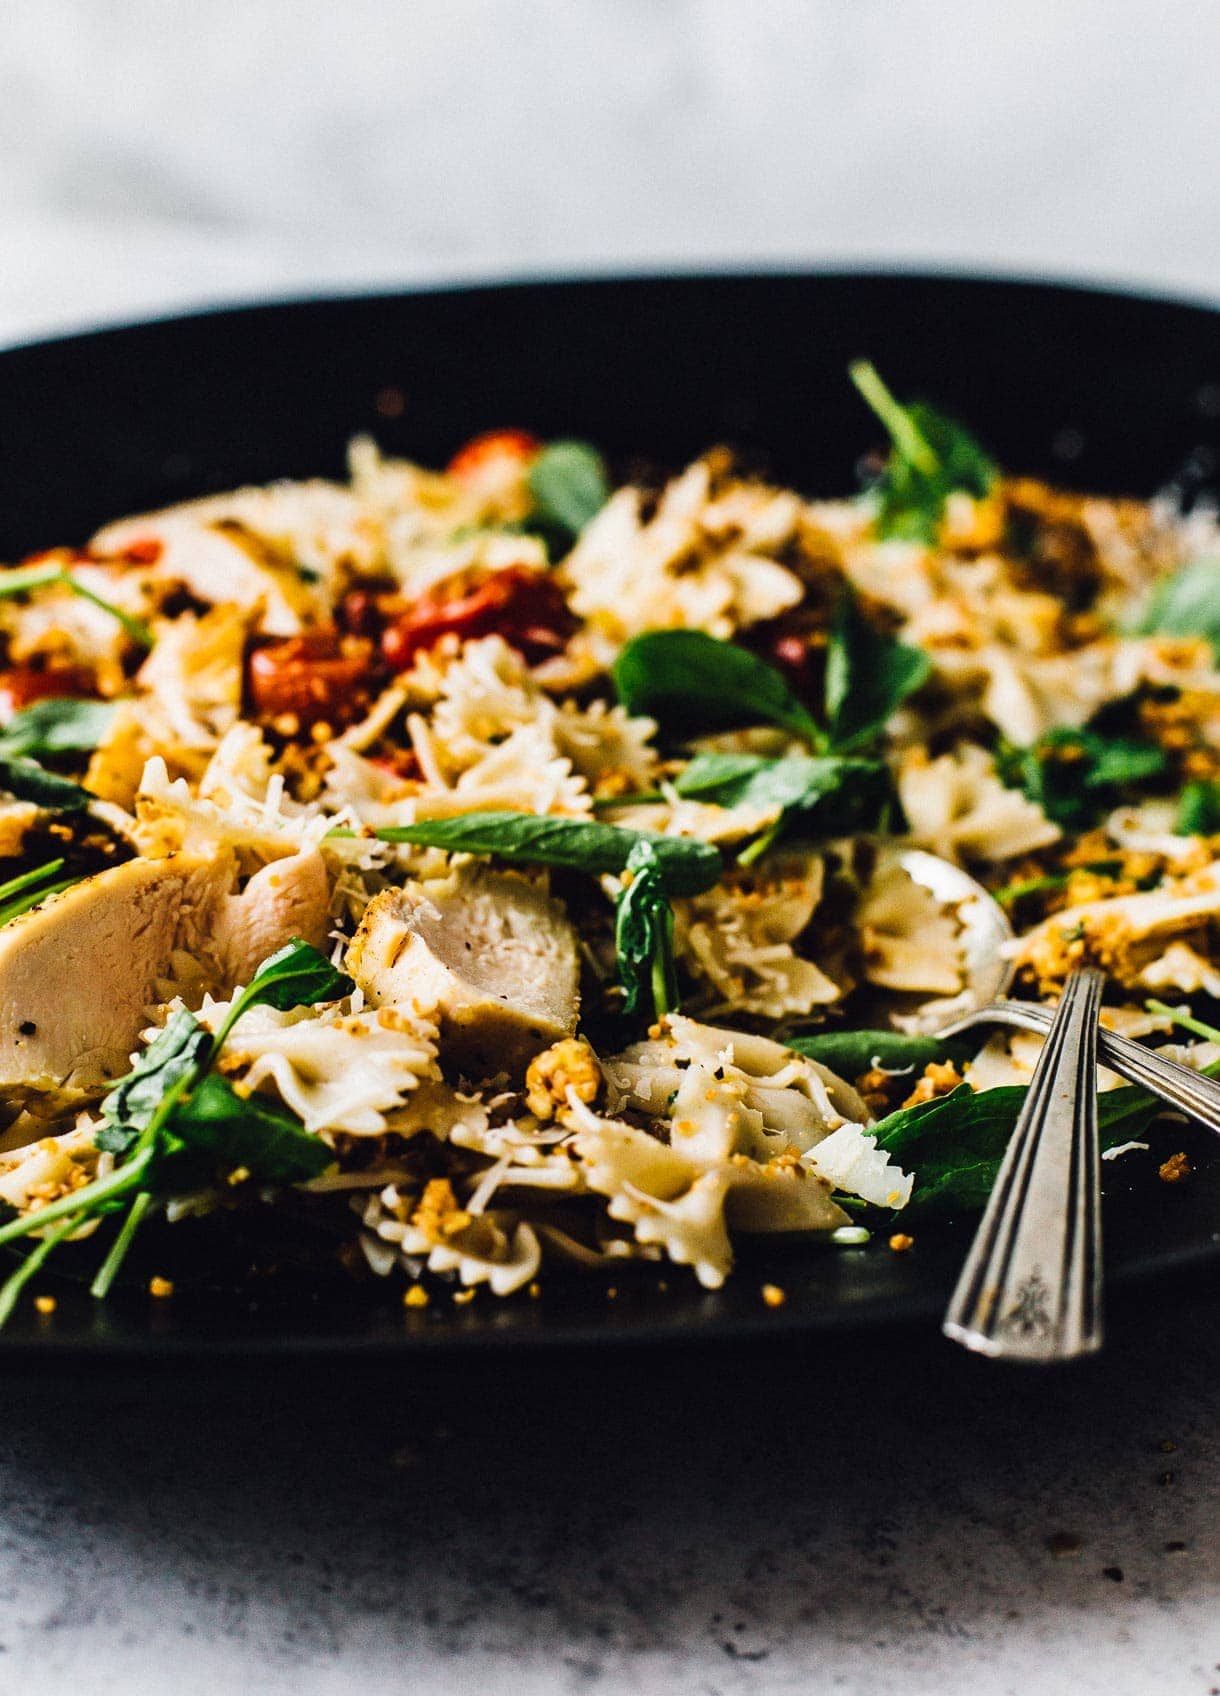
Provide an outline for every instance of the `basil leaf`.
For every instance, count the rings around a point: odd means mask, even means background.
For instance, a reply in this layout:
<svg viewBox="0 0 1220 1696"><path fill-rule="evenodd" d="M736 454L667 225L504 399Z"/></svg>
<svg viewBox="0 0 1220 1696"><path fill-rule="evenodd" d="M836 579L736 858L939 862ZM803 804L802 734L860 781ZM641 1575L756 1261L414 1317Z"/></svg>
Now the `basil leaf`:
<svg viewBox="0 0 1220 1696"><path fill-rule="evenodd" d="M1068 828L1084 828L1119 804L1129 790L1166 772L1167 756L1157 745L1124 738L1110 738L1092 731L1060 728L1048 732L1031 746L1020 750L1004 746L997 750L997 769L1006 785L1022 789L1053 821Z"/></svg>
<svg viewBox="0 0 1220 1696"><path fill-rule="evenodd" d="M0 731L0 754L42 756L95 749L108 729L115 711L115 703L86 699L58 697L41 700L14 715Z"/></svg>
<svg viewBox="0 0 1220 1696"><path fill-rule="evenodd" d="M921 1071L930 1063L967 1058L977 1044L972 1044L969 1038L945 1040L933 1037L909 1035L891 1030L835 1030L784 1039L785 1045L800 1054L824 1065L845 1079L851 1080L878 1066L890 1072Z"/></svg>
<svg viewBox="0 0 1220 1696"><path fill-rule="evenodd" d="M294 938L263 962L249 985L232 1004L216 1036L216 1049L220 1048L239 1018L251 1008L263 1005L282 1011L339 999L352 993L355 987L353 980L333 965L329 959L303 939Z"/></svg>
<svg viewBox="0 0 1220 1696"><path fill-rule="evenodd" d="M822 730L776 668L744 648L696 630L675 629L648 631L625 644L613 665L612 674L618 698L630 713L654 716L672 736L749 724L772 723L808 740L817 749L826 744Z"/></svg>
<svg viewBox="0 0 1220 1696"><path fill-rule="evenodd" d="M379 829L374 833L380 840L440 848L446 851L496 856L509 862L563 867L593 874L620 874L627 866L631 852L639 842L651 844L667 890L671 895L694 894L712 887L722 875L723 865L719 852L711 845L693 839L666 836L563 817L509 812L479 812Z"/></svg>
<svg viewBox="0 0 1220 1696"><path fill-rule="evenodd" d="M1202 558L1187 564L1158 584L1136 633L1204 637L1211 641L1216 658L1220 661L1220 558Z"/></svg>
<svg viewBox="0 0 1220 1696"><path fill-rule="evenodd" d="M892 447L883 470L868 493L876 508L876 529L881 536L935 544L948 497L959 490L978 499L989 495L997 476L997 467L965 427L921 402L905 406L896 401L871 363L859 360L849 367L850 378L890 436Z"/></svg>
<svg viewBox="0 0 1220 1696"><path fill-rule="evenodd" d="M1186 836L1194 835L1209 836L1220 833L1220 781L1199 779L1187 784L1180 797L1174 829L1176 834Z"/></svg>
<svg viewBox="0 0 1220 1696"><path fill-rule="evenodd" d="M7 754L0 744L0 786L16 798L30 801L51 811L76 812L86 810L94 798L80 785L46 770L34 760L23 755Z"/></svg>
<svg viewBox="0 0 1220 1696"><path fill-rule="evenodd" d="M665 888L664 871L654 844L641 839L632 849L623 872L630 877L617 901L615 913L615 941L619 980L625 991L623 1010L628 1016L650 1011L658 1019L678 1006L678 990L673 948L674 916Z"/></svg>
<svg viewBox="0 0 1220 1696"><path fill-rule="evenodd" d="M245 1168L256 1182L277 1185L295 1184L313 1178L335 1163L334 1151L320 1138L304 1130L302 1123L259 1095L240 1096L223 1077L210 1072L170 1114L153 1168L162 1190L168 1186L187 1188L213 1181L218 1172Z"/></svg>
<svg viewBox="0 0 1220 1696"><path fill-rule="evenodd" d="M796 835L826 837L879 828L898 806L891 775L884 762L866 759L793 755L770 760L762 756L711 753L697 755L673 783L679 795L727 807L781 808L776 837Z"/></svg>
<svg viewBox="0 0 1220 1696"><path fill-rule="evenodd" d="M879 1146L916 1173L916 1184L906 1213L967 1212L985 1208L1028 1091L1024 1085L975 1092L966 1083L949 1094L893 1113L873 1127ZM1136 1085L1103 1092L1098 1099L1099 1139L1103 1150L1139 1138L1163 1110L1162 1104Z"/></svg>
<svg viewBox="0 0 1220 1696"><path fill-rule="evenodd" d="M574 440L558 440L543 448L531 462L527 475L528 487L533 498L536 516L544 526L553 527L574 540L609 499L610 489L603 458L590 444Z"/></svg>
<svg viewBox="0 0 1220 1696"><path fill-rule="evenodd" d="M932 668L928 654L874 628L861 614L853 594L846 590L840 598L828 648L825 684L825 705L831 743L842 750L880 733L900 703L927 680Z"/></svg>
<svg viewBox="0 0 1220 1696"><path fill-rule="evenodd" d="M180 1008L139 1057L132 1069L105 1098L101 1105L102 1122L93 1139L100 1149L117 1154L127 1153L150 1122L168 1091L182 1079L206 1064L213 1051L213 1037L190 1012Z"/></svg>

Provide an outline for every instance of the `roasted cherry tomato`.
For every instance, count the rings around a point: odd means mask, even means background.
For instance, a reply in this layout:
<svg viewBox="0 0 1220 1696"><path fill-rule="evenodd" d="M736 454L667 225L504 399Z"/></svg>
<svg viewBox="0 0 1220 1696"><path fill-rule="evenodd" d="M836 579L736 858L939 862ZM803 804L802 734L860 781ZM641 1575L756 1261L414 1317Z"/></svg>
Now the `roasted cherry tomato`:
<svg viewBox="0 0 1220 1696"><path fill-rule="evenodd" d="M463 481L478 480L494 463L503 462L518 466L527 465L544 446L540 440L528 432L518 429L502 429L475 436L454 455L447 468L449 474Z"/></svg>
<svg viewBox="0 0 1220 1696"><path fill-rule="evenodd" d="M0 672L0 722L6 722L16 713L40 700L56 697L93 698L96 694L95 678L88 668L73 666L53 666L42 668L23 664Z"/></svg>
<svg viewBox="0 0 1220 1696"><path fill-rule="evenodd" d="M562 650L576 623L554 578L545 571L517 565L496 572L475 583L462 578L437 585L429 595L414 601L392 619L382 635L382 651L387 667L396 672L406 669L417 653L434 645L441 637L452 633L464 640L496 633L533 663Z"/></svg>
<svg viewBox="0 0 1220 1696"><path fill-rule="evenodd" d="M377 667L371 642L330 629L279 640L261 640L249 653L247 664L247 695L254 714L289 736L323 722L336 729L355 722L369 710L377 683Z"/></svg>

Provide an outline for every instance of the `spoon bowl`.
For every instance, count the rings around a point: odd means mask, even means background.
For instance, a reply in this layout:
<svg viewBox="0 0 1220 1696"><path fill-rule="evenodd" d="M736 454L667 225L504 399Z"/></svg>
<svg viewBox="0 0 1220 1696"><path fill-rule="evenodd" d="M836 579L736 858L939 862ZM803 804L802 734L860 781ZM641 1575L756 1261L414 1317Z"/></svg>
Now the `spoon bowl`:
<svg viewBox="0 0 1220 1696"><path fill-rule="evenodd" d="M954 909L960 924L964 986L956 995L925 1001L911 1013L890 1012L890 1025L908 1035L942 1035L946 1027L974 1018L1005 995L1016 971L1009 946L1015 940L1012 925L1001 906L978 881L953 863L922 849L905 849L896 856L896 864L916 883L928 891L940 905Z"/></svg>

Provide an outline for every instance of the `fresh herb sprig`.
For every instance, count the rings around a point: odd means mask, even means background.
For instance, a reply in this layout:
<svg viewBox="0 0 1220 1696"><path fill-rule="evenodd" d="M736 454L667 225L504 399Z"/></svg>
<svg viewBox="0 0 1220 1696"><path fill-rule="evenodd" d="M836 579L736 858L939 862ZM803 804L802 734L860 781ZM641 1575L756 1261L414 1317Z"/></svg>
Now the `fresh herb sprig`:
<svg viewBox="0 0 1220 1696"><path fill-rule="evenodd" d="M962 425L921 402L899 404L870 362L861 360L848 367L852 382L891 438L891 450L884 467L867 494L876 508L876 528L881 537L936 543L949 496L960 491L980 500L991 492L997 477L997 468L972 435Z"/></svg>
<svg viewBox="0 0 1220 1696"><path fill-rule="evenodd" d="M653 843L642 840L632 849L623 872L623 886L615 908L615 942L619 981L625 991L622 1011L630 1017L643 1012L659 1019L678 1006L678 987L673 945L674 917L666 886L664 868Z"/></svg>
<svg viewBox="0 0 1220 1696"><path fill-rule="evenodd" d="M85 584L71 571L61 564L47 563L14 568L0 573L0 598L9 598L55 586L62 587L100 608L120 624L131 641L145 650L152 649L155 639L147 623L106 600Z"/></svg>
<svg viewBox="0 0 1220 1696"><path fill-rule="evenodd" d="M878 736L898 705L925 682L932 666L926 654L873 627L861 613L852 591L843 588L829 635L821 720L797 697L779 669L747 649L697 630L649 630L624 645L611 672L619 699L629 712L657 717L666 734L677 737L751 724L772 724L805 741L815 753L847 753Z"/></svg>
<svg viewBox="0 0 1220 1696"><path fill-rule="evenodd" d="M670 735L759 722L777 725L808 743L813 754L772 757L726 754L699 754L674 781L677 794L725 806L746 805L781 809L775 825L739 856L748 865L781 837L798 832L823 836L884 827L898 810L889 770L881 759L863 757L900 703L927 680L931 667L927 655L874 628L862 615L852 593L843 590L829 636L821 720L795 696L780 670L746 649L695 630L649 631L625 645L613 669L616 692L629 712L655 715ZM663 800L663 791L621 798L619 803Z"/></svg>
<svg viewBox="0 0 1220 1696"><path fill-rule="evenodd" d="M0 1324L11 1310L18 1293L52 1248L90 1220L126 1208L126 1219L91 1288L97 1297L106 1294L143 1218L156 1199L213 1182L218 1172L242 1169L264 1184L292 1184L316 1176L334 1161L330 1147L269 1101L242 1096L210 1068L239 1016L260 1004L282 1010L337 999L352 992L353 983L307 942L296 938L263 963L214 1036L189 1012L179 1010L104 1101L94 1143L117 1158L112 1171L31 1214L22 1215L0 1228L0 1245L42 1232L42 1240L0 1290Z"/></svg>

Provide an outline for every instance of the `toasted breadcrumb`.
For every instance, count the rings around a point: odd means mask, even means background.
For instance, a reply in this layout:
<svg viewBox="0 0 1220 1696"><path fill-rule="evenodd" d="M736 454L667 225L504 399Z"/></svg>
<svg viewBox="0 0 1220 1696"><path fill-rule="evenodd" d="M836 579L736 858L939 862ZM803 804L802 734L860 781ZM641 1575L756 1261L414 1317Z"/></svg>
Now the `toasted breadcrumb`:
<svg viewBox="0 0 1220 1696"><path fill-rule="evenodd" d="M951 1061L946 1063L930 1062L913 1090L901 1104L904 1108L915 1106L950 1093L964 1081L955 1064Z"/></svg>
<svg viewBox="0 0 1220 1696"><path fill-rule="evenodd" d="M896 1253L904 1253L910 1250L914 1245L914 1237L908 1234L899 1232L892 1235L889 1240L889 1248Z"/></svg>
<svg viewBox="0 0 1220 1696"><path fill-rule="evenodd" d="M414 1309L421 1309L429 1306L430 1298L428 1292L422 1285L414 1284L409 1287L404 1294L403 1299L404 1306Z"/></svg>
<svg viewBox="0 0 1220 1696"><path fill-rule="evenodd" d="M602 1072L592 1048L584 1038L562 1038L532 1060L526 1072L526 1106L539 1120L565 1123L570 1112L568 1091L573 1091L580 1102L590 1106L596 1100L602 1085Z"/></svg>
<svg viewBox="0 0 1220 1696"><path fill-rule="evenodd" d="M155 1275L149 1279L148 1291L151 1296L158 1299L167 1299L173 1295L175 1287L173 1281L160 1275Z"/></svg>
<svg viewBox="0 0 1220 1696"><path fill-rule="evenodd" d="M1192 1168L1185 1152L1177 1152L1169 1157L1159 1168L1158 1176L1162 1182L1169 1184L1182 1182L1190 1175Z"/></svg>
<svg viewBox="0 0 1220 1696"><path fill-rule="evenodd" d="M761 1286L761 1296L764 1304L771 1308L775 1309L784 1305L787 1299L787 1292L782 1287L772 1283L766 1283Z"/></svg>

